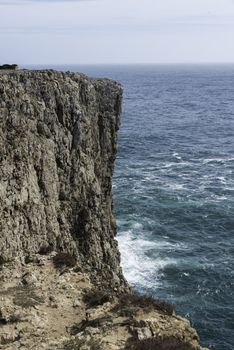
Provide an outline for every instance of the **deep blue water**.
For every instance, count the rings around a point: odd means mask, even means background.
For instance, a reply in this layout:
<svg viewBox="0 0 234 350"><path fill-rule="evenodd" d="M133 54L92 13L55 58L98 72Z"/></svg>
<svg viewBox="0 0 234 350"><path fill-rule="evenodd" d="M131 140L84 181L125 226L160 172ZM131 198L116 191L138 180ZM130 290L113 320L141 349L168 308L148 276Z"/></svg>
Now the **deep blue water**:
<svg viewBox="0 0 234 350"><path fill-rule="evenodd" d="M234 350L234 172L234 66L176 66L72 66L70 70L81 71L90 75L110 77L121 82L124 88L124 104L119 141L119 151L115 169L114 184L115 208L119 231L118 238L122 255L122 264L127 279L136 290L149 293L175 304L177 312L189 318L198 331L203 345L218 350Z"/></svg>

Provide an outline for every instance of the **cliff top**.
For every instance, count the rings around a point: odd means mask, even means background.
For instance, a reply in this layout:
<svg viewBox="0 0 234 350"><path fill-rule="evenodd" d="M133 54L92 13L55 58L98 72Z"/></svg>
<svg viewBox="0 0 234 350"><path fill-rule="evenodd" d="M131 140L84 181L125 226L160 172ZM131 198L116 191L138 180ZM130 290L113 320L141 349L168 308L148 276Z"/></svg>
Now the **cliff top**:
<svg viewBox="0 0 234 350"><path fill-rule="evenodd" d="M121 88L121 84L118 82L114 80L107 78L92 77L88 76L85 74L80 72L62 71L57 70L53 69L15 69L7 68L1 69L0 67L0 74L3 75L9 75L16 76L25 75L29 77L34 75L35 76L48 76L52 77L53 75L63 77L69 76L72 77L74 76L89 80L95 82L102 82L106 84L110 84L114 86L119 86L117 87Z"/></svg>

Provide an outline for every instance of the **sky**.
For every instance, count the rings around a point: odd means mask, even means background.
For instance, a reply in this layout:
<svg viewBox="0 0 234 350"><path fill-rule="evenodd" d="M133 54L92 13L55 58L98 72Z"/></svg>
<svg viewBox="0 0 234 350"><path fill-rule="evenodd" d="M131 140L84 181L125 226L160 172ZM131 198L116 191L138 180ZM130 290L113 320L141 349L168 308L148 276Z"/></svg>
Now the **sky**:
<svg viewBox="0 0 234 350"><path fill-rule="evenodd" d="M229 62L234 63L234 0L73 0L0 0L0 63L37 64L100 64L159 63L216 63Z"/></svg>

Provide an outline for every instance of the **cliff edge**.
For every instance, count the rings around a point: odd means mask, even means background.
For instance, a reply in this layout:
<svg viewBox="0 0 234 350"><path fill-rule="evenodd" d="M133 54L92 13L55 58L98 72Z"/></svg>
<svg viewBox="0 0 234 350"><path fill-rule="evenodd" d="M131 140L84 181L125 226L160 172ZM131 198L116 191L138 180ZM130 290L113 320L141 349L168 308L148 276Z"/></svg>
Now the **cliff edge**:
<svg viewBox="0 0 234 350"><path fill-rule="evenodd" d="M117 133L120 123L122 89L118 83L105 79L93 79L81 74L48 70L40 71L18 70L18 71L0 71L0 282L0 349L99 350L133 349L201 350L197 334L188 321L176 315L171 305L151 298L132 294L123 276L120 264L120 256L116 240L116 225L113 213L112 188L112 178L117 148Z"/></svg>

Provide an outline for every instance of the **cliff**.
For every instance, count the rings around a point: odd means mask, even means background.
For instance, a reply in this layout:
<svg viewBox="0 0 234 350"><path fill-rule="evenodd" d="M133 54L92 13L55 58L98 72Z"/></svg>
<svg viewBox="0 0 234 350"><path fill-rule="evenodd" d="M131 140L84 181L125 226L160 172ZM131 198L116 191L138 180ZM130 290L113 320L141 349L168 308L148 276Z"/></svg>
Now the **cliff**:
<svg viewBox="0 0 234 350"><path fill-rule="evenodd" d="M199 350L198 337L196 332L187 321L175 315L173 308L167 304L150 298L131 295L120 266L120 256L115 238L116 230L112 198L112 178L117 148L117 133L120 123L122 92L120 85L107 79L93 79L81 74L68 72L19 70L19 71L0 71L0 281L0 349L87 349L91 350L104 349L176 349Z"/></svg>
<svg viewBox="0 0 234 350"><path fill-rule="evenodd" d="M122 90L117 83L107 80L89 79L83 75L50 71L20 71L16 72L0 73L0 196L0 260L7 261L17 255L22 257L45 250L66 252L71 254L87 269L98 270L106 279L118 287L124 283L119 265L119 254L115 240L116 226L112 208L112 189L111 182L116 154L117 132L119 128Z"/></svg>

